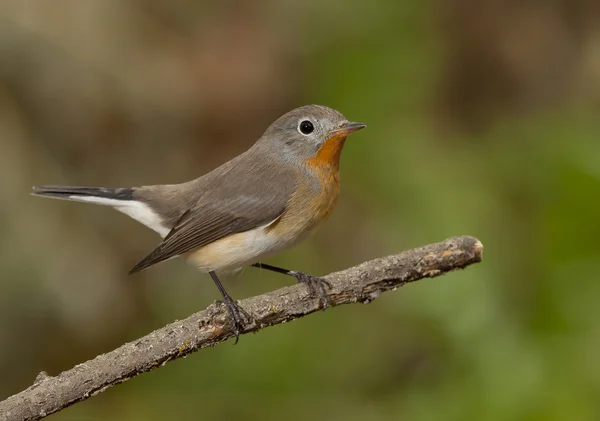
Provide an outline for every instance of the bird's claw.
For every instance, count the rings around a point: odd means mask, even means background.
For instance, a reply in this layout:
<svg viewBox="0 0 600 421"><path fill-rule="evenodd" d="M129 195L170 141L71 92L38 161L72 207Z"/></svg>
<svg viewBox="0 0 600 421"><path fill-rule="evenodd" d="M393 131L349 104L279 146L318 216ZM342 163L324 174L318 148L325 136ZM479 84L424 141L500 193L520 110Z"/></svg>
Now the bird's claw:
<svg viewBox="0 0 600 421"><path fill-rule="evenodd" d="M327 301L325 289L331 289L332 287L330 283L324 279L319 277L314 276L300 272L294 271L290 271L289 274L297 279L298 283L303 283L307 285L309 289L310 295L314 297L319 294L323 309L324 311L328 306L328 301Z"/></svg>
<svg viewBox="0 0 600 421"><path fill-rule="evenodd" d="M243 329L246 323L252 323L253 318L239 303L235 301L229 296L225 296L223 301L219 300L217 302L221 304L224 304L227 309L229 314L231 317L234 330L234 335L236 339L234 344L237 344L239 339L239 334Z"/></svg>

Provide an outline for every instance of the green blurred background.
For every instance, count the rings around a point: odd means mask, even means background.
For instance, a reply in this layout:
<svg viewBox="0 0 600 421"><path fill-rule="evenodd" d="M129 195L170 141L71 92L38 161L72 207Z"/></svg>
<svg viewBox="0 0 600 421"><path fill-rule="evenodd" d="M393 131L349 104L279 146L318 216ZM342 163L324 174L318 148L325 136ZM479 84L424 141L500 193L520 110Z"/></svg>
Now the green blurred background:
<svg viewBox="0 0 600 421"><path fill-rule="evenodd" d="M28 193L33 184L77 184L115 187L188 181L248 148L276 117L297 106L315 102L339 109L350 119L365 122L369 128L349 138L342 157L342 196L333 216L307 243L268 262L321 275L377 257L461 234L475 235L485 244L484 263L441 278L421 281L385 295L368 306L347 306L241 338L237 347L230 341L144 375L55 415L52 419L121 420L281 420L334 419L357 420L600 420L600 4L597 0L517 1L490 0L402 1L248 1L74 0L31 1L5 0L0 7L0 400L27 387L42 369L53 375L209 305L219 294L209 278L177 259L129 278L126 271L158 243L155 233L109 208L32 198ZM232 296L241 298L278 288L290 279L248 268L225 282Z"/></svg>

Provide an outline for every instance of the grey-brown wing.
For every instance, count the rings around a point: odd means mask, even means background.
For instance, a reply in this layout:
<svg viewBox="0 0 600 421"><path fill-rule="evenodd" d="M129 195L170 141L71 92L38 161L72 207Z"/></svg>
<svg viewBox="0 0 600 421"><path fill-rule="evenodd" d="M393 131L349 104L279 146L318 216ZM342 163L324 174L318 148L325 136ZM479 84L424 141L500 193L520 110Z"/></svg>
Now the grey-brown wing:
<svg viewBox="0 0 600 421"><path fill-rule="evenodd" d="M210 186L195 204L182 215L171 231L154 251L135 266L129 273L134 273L160 262L196 249L233 234L250 230L273 221L282 215L291 196L295 185L295 174L287 172L277 172L267 167L262 172L254 168L244 174L229 173L223 180L212 180ZM227 180L236 185L226 185Z"/></svg>

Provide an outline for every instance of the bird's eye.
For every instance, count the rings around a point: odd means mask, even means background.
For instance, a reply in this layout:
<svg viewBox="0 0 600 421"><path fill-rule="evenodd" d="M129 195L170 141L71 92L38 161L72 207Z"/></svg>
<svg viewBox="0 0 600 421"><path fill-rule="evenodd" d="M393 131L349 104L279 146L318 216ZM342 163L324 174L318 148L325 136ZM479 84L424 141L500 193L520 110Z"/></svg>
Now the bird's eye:
<svg viewBox="0 0 600 421"><path fill-rule="evenodd" d="M303 135L307 135L311 134L314 130L314 128L313 123L308 120L305 120L301 122L299 126L299 130Z"/></svg>

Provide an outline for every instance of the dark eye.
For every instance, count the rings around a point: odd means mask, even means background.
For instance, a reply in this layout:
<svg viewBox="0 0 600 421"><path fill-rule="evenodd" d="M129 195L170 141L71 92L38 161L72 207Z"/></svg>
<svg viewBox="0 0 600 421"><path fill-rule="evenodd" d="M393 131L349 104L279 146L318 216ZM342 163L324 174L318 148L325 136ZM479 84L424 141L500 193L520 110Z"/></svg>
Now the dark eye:
<svg viewBox="0 0 600 421"><path fill-rule="evenodd" d="M299 126L299 130L302 134L307 135L308 135L314 131L314 128L313 123L307 120L305 120L301 122Z"/></svg>

